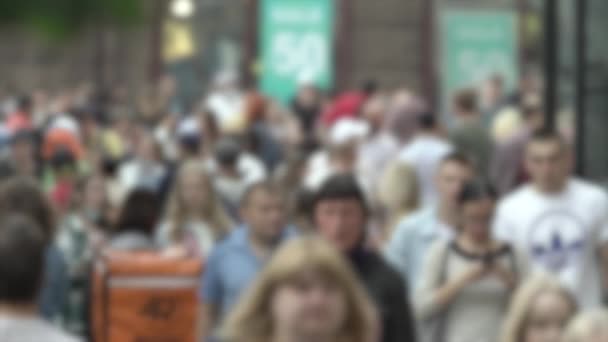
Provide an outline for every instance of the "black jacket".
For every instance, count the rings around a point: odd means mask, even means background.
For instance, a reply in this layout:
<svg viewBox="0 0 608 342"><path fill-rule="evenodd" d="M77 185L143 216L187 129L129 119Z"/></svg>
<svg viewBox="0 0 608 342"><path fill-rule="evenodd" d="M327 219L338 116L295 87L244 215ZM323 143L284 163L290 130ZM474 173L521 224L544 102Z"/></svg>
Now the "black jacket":
<svg viewBox="0 0 608 342"><path fill-rule="evenodd" d="M416 342L415 323L410 304L406 294L405 285L400 275L395 271L376 253L362 249L358 249L349 256L359 277L367 290L369 295L375 303L381 319L382 329L382 342Z"/></svg>

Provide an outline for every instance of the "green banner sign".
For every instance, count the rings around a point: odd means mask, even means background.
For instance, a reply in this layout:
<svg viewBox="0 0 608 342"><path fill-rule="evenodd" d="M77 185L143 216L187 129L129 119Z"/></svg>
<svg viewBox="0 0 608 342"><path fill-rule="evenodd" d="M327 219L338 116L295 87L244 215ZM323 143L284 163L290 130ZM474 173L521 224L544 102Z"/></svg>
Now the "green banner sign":
<svg viewBox="0 0 608 342"><path fill-rule="evenodd" d="M517 51L517 27L516 16L513 12L505 11L481 11L443 10L441 16L441 64L443 109L449 110L449 101L456 90L466 87L478 86L492 74L500 74L504 78L507 89L511 89L516 83L518 75Z"/></svg>
<svg viewBox="0 0 608 342"><path fill-rule="evenodd" d="M260 18L261 66L259 78L262 92L286 103L294 94L298 83L303 82L312 83L322 88L328 88L332 86L333 78L333 41L334 1L328 0L262 0L260 10Z"/></svg>

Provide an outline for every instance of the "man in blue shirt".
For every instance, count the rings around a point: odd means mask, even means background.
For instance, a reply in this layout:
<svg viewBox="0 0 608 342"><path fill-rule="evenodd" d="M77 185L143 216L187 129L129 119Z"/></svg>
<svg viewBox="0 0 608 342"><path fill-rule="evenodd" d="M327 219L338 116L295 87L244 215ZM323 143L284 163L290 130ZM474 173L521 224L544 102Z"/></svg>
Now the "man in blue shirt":
<svg viewBox="0 0 608 342"><path fill-rule="evenodd" d="M422 208L417 212L403 219L398 225L385 249L385 257L409 284L408 289L414 291L417 285L421 268L431 245L435 242L442 239L450 239L455 235L458 215L457 197L463 185L474 177L474 166L467 156L454 152L445 157L440 164L435 179L436 187L438 191L438 202L436 206Z"/></svg>
<svg viewBox="0 0 608 342"><path fill-rule="evenodd" d="M286 215L282 191L275 185L268 183L259 183L250 187L243 197L240 210L244 225L235 230L223 241L214 248L208 260L200 293L202 308L201 336L207 336L211 334L215 326L228 312L235 304L242 293L251 283L262 268L280 242L284 239L286 234Z"/></svg>

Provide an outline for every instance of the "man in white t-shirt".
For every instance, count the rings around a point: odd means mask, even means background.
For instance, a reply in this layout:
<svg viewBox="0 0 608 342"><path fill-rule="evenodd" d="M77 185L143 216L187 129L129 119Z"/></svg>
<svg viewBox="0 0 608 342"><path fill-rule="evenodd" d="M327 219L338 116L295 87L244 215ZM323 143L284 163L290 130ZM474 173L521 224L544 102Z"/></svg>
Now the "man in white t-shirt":
<svg viewBox="0 0 608 342"><path fill-rule="evenodd" d="M531 182L519 188L500 203L496 216L495 231L498 238L508 241L526 251L535 269L549 272L557 276L574 294L583 308L596 307L601 305L604 282L601 277L608 269L608 195L600 188L587 182L571 177L571 152L562 137L552 131L539 131L534 134L526 147L525 160L525 168L531 178Z"/></svg>
<svg viewBox="0 0 608 342"><path fill-rule="evenodd" d="M24 216L11 215L2 219L0 223L0 342L76 342L77 340L65 334L44 320L39 316L37 300L44 276L44 257L47 243L40 227Z"/></svg>
<svg viewBox="0 0 608 342"><path fill-rule="evenodd" d="M434 205L437 199L437 190L435 186L435 177L438 168L442 160L454 150L453 146L440 134L436 118L432 113L422 114L419 120L420 130L414 138L403 148L399 154L399 159L414 168L418 177L421 199L421 206L426 207Z"/></svg>

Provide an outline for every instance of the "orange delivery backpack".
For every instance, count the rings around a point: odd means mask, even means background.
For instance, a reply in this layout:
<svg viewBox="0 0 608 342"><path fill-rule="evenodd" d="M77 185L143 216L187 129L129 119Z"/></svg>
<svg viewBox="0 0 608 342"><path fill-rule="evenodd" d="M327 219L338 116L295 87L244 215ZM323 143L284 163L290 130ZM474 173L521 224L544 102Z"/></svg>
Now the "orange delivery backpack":
<svg viewBox="0 0 608 342"><path fill-rule="evenodd" d="M107 251L96 261L93 272L92 295L92 336L94 342L195 342L197 337L198 301L197 295L203 267L202 260L190 258L169 258L153 252Z"/></svg>

